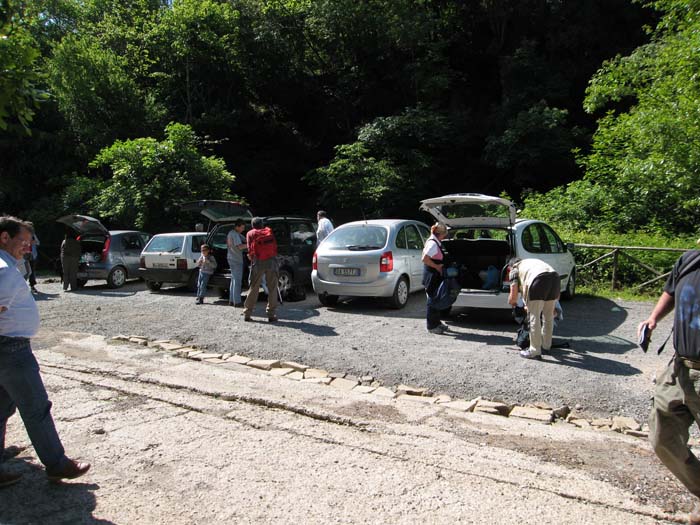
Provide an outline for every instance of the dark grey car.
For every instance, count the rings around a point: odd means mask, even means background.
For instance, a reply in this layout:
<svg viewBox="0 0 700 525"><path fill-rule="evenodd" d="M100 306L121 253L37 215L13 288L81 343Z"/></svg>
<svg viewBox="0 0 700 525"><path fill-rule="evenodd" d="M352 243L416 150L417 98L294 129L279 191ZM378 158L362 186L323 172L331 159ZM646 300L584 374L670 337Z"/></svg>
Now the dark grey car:
<svg viewBox="0 0 700 525"><path fill-rule="evenodd" d="M151 236L145 232L129 230L119 230L109 231L96 218L80 215L68 215L56 220L77 232L82 252L78 272L78 285L83 286L89 280L105 280L110 288L118 288L123 286L127 279L140 277L138 271L141 252Z"/></svg>

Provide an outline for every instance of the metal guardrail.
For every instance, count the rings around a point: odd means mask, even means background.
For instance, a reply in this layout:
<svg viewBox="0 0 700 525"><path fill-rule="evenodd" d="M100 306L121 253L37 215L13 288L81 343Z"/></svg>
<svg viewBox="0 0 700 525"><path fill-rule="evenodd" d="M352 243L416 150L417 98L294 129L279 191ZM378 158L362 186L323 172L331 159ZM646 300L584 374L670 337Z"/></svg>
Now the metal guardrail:
<svg viewBox="0 0 700 525"><path fill-rule="evenodd" d="M628 250L670 252L684 253L689 250L678 248L666 248L635 246L622 246L606 245L584 244L574 244L572 248L586 248L612 250L607 253L577 268L579 271L598 263L603 260L608 258L612 258L612 267L611 290L615 290L619 265L619 256L622 255L645 269L655 275L655 277L634 287L636 291L646 286L666 278L670 275L671 271L664 271L651 267L625 251Z"/></svg>

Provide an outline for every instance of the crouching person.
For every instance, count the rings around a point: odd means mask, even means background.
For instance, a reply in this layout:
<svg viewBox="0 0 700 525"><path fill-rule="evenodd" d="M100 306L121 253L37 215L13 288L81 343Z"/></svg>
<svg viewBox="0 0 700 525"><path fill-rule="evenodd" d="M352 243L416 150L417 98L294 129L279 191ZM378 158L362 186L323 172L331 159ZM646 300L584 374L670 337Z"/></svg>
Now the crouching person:
<svg viewBox="0 0 700 525"><path fill-rule="evenodd" d="M511 268L510 275L510 291L508 301L511 306L516 306L519 292L521 294L528 314L530 330L530 347L519 352L521 357L529 359L541 359L542 351L547 351L551 349L552 341L555 306L560 294L560 278L556 271L543 260L531 259L513 259L509 264Z"/></svg>

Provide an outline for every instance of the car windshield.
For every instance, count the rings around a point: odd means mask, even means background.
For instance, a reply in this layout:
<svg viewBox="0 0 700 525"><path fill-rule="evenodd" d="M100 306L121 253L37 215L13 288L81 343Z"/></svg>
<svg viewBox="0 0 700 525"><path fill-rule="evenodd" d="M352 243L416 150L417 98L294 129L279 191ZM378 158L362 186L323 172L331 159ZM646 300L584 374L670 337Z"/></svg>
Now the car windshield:
<svg viewBox="0 0 700 525"><path fill-rule="evenodd" d="M155 236L143 251L145 252L154 252L161 253L165 252L170 253L178 253L182 251L184 236L165 236L161 237Z"/></svg>
<svg viewBox="0 0 700 525"><path fill-rule="evenodd" d="M379 249L384 247L386 243L388 234L387 229L381 226L360 224L340 228L335 230L323 243L324 248L339 250L363 251Z"/></svg>

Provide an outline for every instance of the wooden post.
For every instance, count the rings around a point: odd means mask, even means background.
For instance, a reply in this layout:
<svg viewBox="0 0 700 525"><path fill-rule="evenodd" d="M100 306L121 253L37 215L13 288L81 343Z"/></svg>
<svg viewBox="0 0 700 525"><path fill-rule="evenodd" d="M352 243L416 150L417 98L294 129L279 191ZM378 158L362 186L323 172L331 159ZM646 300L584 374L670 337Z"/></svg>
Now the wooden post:
<svg viewBox="0 0 700 525"><path fill-rule="evenodd" d="M614 291L615 289L617 277L618 263L618 249L613 250L613 263L612 272L611 287L611 291Z"/></svg>

